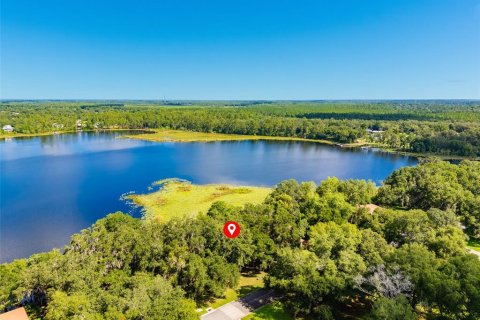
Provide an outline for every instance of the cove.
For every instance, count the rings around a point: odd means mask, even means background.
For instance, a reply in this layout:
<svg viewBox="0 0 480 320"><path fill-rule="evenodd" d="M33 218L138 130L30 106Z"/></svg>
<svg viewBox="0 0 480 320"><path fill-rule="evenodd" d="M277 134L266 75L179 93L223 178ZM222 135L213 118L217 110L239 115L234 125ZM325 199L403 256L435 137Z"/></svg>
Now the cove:
<svg viewBox="0 0 480 320"><path fill-rule="evenodd" d="M398 167L417 165L417 160L411 157L369 150L343 148L309 142L289 141L246 141L194 143L162 143L120 138L129 132L81 132L77 133L27 138L16 138L0 142L0 262L6 262L55 248L61 248L68 242L71 235L87 227L110 212L123 211L138 215L138 210L134 210L121 199L122 194L133 191L139 193L147 191L147 187L154 181L174 177L188 180L196 184L219 183L272 186L283 180L292 178L302 181L314 181L318 183L331 175L343 179L369 179L378 184Z"/></svg>

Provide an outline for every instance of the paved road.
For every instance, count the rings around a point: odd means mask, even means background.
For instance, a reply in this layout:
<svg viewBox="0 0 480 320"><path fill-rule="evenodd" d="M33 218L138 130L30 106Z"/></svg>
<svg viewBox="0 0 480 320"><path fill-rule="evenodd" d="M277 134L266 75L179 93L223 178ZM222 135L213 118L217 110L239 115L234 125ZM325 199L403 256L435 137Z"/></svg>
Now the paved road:
<svg viewBox="0 0 480 320"><path fill-rule="evenodd" d="M201 320L238 320L248 315L253 311L270 302L275 299L279 295L272 289L260 289L236 301L231 302L220 307L200 317Z"/></svg>

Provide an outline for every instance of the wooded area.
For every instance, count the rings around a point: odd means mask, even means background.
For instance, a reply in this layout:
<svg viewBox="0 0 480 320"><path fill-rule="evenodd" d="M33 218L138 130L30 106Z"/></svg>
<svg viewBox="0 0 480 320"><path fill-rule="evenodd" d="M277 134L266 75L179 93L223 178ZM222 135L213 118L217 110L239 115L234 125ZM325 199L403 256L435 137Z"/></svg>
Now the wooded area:
<svg viewBox="0 0 480 320"><path fill-rule="evenodd" d="M235 286L241 271L267 271L266 284L282 293L285 306L292 316L310 319L338 319L343 305L357 305L371 319L415 319L420 315L432 319L478 319L480 315L480 259L466 251L467 237L479 239L480 233L480 163L465 161L458 165L435 161L395 171L379 189L370 181L327 179L318 186L310 182L301 183L291 180L280 183L262 204L233 207L222 202L215 202L207 212L194 218L175 218L165 223L138 219L119 212L107 216L73 237L64 252L55 250L0 265L0 310L24 304L32 317L50 319L196 319L195 304L223 295L226 288ZM223 223L230 220L236 220L242 227L241 235L232 241L222 235ZM365 205L374 203L379 206L373 213Z"/></svg>
<svg viewBox="0 0 480 320"><path fill-rule="evenodd" d="M0 104L0 125L13 125L16 133L31 134L70 131L79 129L88 130L113 129L148 129L163 128L232 134L292 137L332 141L340 144L360 142L400 151L476 158L480 157L480 103L473 101L437 101L347 102L173 102L138 101L112 102L50 102L46 101L20 102L11 102L5 101ZM81 120L80 127L76 120Z"/></svg>

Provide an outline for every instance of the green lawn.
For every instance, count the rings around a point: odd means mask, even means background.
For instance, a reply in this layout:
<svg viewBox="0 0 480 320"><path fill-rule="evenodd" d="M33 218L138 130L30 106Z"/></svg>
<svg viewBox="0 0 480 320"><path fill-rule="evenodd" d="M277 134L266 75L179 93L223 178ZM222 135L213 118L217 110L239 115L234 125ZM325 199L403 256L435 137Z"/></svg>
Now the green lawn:
<svg viewBox="0 0 480 320"><path fill-rule="evenodd" d="M31 137L42 136L51 135L55 134L55 132L51 132L35 133L30 134L16 133L15 132L11 133L7 133L1 132L0 135L0 139L5 139L19 137ZM58 133L67 133L66 131L62 131Z"/></svg>
<svg viewBox="0 0 480 320"><path fill-rule="evenodd" d="M205 212L209 209L213 202L219 201L223 201L235 206L242 206L247 203L257 204L262 202L271 191L270 188L247 186L217 185L218 184L202 185L195 185L185 181L169 180L157 182L164 186L158 191L147 194L133 195L128 196L135 204L143 206L147 217L157 219L160 221L166 221L175 216L193 216L201 212Z"/></svg>
<svg viewBox="0 0 480 320"><path fill-rule="evenodd" d="M255 311L251 314L243 318L243 320L289 320L293 319L284 309L284 307L282 303L278 301L275 301L271 303L262 307Z"/></svg>
<svg viewBox="0 0 480 320"><path fill-rule="evenodd" d="M472 249L476 251L480 252L480 242L471 240L468 243L468 248Z"/></svg>

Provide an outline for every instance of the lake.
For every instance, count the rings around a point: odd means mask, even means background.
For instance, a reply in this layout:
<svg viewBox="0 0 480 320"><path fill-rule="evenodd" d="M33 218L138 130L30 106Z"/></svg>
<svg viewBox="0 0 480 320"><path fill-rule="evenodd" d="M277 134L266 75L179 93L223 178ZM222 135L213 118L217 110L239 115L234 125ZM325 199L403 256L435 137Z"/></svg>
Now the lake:
<svg viewBox="0 0 480 320"><path fill-rule="evenodd" d="M241 185L255 185L272 186L283 180L293 178L298 180L319 182L329 176L336 176L342 179L369 179L378 184L397 168L417 164L416 158L369 150L343 148L315 143L286 141L250 141L195 143L160 143L120 138L126 132L82 132L78 133L28 138L17 138L0 142L0 167L1 173L0 196L0 262L6 262L16 258L26 257L34 253L62 247L67 244L71 235L87 227L108 213L118 211L130 212L132 208L119 198L122 194L132 191L143 193L156 180L174 177L185 179L199 184L212 183L227 183ZM131 213L138 215L138 210Z"/></svg>

